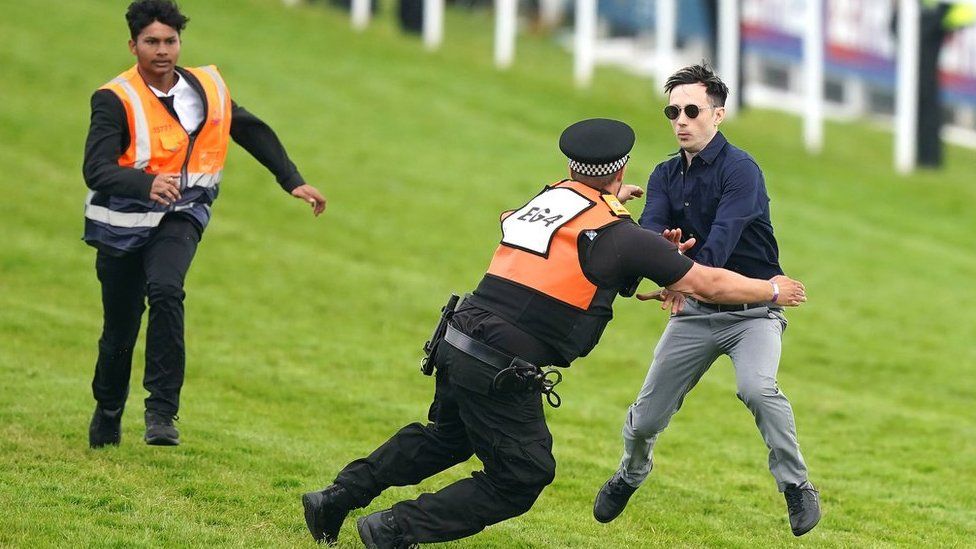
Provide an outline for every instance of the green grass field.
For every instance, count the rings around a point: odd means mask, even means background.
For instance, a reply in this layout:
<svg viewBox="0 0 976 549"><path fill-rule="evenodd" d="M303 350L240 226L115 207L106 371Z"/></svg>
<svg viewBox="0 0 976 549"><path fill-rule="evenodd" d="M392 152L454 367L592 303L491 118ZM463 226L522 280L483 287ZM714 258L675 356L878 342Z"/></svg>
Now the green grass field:
<svg viewBox="0 0 976 549"><path fill-rule="evenodd" d="M568 123L590 116L620 117L635 126L639 137L627 179L638 184L675 147L650 82L599 69L592 90L576 92L571 85L571 58L545 37L520 38L515 68L501 73L492 68L490 14L448 12L444 49L432 54L394 28L388 9L366 33L353 34L344 15L317 4L288 10L278 0L182 1L192 21L185 35L182 65L218 63L237 101L273 125L302 171L331 200L325 216L316 220L240 148L233 147L220 198L187 282L188 367L180 423L184 444L174 449L142 444L141 359L137 359L121 448L91 452L85 439L91 410L90 383L102 318L92 250L80 242L84 188L80 169L91 91L131 64L122 14L127 2L32 0L6 3L0 25L0 189L0 546L312 546L301 515L300 493L325 486L345 463L369 452L402 425L424 419L434 384L416 372L421 347L448 292L470 290L483 272L499 236L496 217L566 172L555 140ZM784 504L766 468L766 451L750 415L737 399L729 360L718 361L659 440L655 472L619 520L604 526L591 519L592 497L620 459L620 423L644 376L665 316L654 305L619 299L616 318L595 353L571 367L561 388L564 407L548 411L558 465L557 478L529 513L448 547L901 546L971 546L976 538L975 293L976 157L972 150L950 149L946 171L901 177L891 171L891 135L860 125L828 125L825 153L815 158L802 153L800 121L783 114L752 110L723 127L730 140L753 153L765 171L784 267L807 284L810 302L790 315L779 382L792 401L805 458L822 495L824 518L816 530L796 541L789 532ZM475 459L415 487L389 490L367 509L372 512L462 478L481 466ZM354 526L357 511L342 530L342 546L359 546Z"/></svg>

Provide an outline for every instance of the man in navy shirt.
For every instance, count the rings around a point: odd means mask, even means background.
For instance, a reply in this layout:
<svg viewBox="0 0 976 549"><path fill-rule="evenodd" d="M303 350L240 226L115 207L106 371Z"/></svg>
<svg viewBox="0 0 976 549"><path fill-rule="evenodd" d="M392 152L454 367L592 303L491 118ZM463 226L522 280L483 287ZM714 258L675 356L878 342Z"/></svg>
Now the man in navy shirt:
<svg viewBox="0 0 976 549"><path fill-rule="evenodd" d="M623 431L625 446L620 467L597 495L593 514L600 522L609 522L621 513L631 495L651 471L653 446L691 389L719 356L728 355L734 363L738 396L752 412L769 451L769 468L786 500L792 532L798 537L813 528L820 519L818 492L808 480L807 470L799 449L791 405L777 385L776 378L786 320L775 289L772 301L734 305L715 305L693 295L687 296L666 290L643 296L662 300L673 314L658 344L650 370L635 403L630 407ZM681 148L673 158L658 165L649 178L646 204L639 223L645 228L662 233L695 261L706 266L726 268L749 277L767 279L784 274L778 263L778 250L770 220L769 201L761 171L752 156L730 144L718 129L724 118L728 87L705 66L698 65L684 68L670 77L665 86L670 102L664 110Z"/></svg>

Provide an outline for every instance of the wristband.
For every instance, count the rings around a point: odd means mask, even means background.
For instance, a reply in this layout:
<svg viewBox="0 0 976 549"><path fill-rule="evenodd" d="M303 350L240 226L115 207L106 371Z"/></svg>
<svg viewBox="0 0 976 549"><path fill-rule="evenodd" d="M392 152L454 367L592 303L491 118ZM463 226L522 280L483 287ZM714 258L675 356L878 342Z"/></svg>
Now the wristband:
<svg viewBox="0 0 976 549"><path fill-rule="evenodd" d="M780 294L780 290L778 284L772 281L768 281L772 286L773 291L773 295L771 299L771 303L776 303Z"/></svg>

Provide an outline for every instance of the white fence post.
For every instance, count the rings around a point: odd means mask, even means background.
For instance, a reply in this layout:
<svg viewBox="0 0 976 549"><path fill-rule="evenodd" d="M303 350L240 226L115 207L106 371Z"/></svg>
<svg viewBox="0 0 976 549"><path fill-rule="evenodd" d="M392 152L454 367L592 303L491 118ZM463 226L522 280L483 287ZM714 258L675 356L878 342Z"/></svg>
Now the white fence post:
<svg viewBox="0 0 976 549"><path fill-rule="evenodd" d="M495 44L495 66L503 69L510 67L513 61L516 35L517 0L495 0L495 34L494 38Z"/></svg>
<svg viewBox="0 0 976 549"><path fill-rule="evenodd" d="M895 167L899 173L908 173L915 168L917 156L918 94L919 32L919 23L920 13L918 0L899 0L896 106L895 119ZM942 113L928 113L932 116L940 116Z"/></svg>
<svg viewBox="0 0 976 549"><path fill-rule="evenodd" d="M574 38L574 80L577 87L587 87L591 83L594 68L595 56L594 52L596 39L597 13L597 0L577 0L575 13Z"/></svg>
<svg viewBox="0 0 976 549"><path fill-rule="evenodd" d="M819 153L823 148L824 104L823 92L824 84L824 35L823 31L824 7L823 0L807 0L806 20L803 47L805 95L804 130L804 140L808 152Z"/></svg>
<svg viewBox="0 0 976 549"><path fill-rule="evenodd" d="M369 23L371 15L371 9L370 0L351 0L351 13L352 27L356 30L362 30L366 28Z"/></svg>
<svg viewBox="0 0 976 549"><path fill-rule="evenodd" d="M438 49L442 41L443 35L444 0L424 0L423 13L424 13L423 26L423 39L426 49L432 51Z"/></svg>
<svg viewBox="0 0 976 549"><path fill-rule="evenodd" d="M676 0L656 0L655 56L657 73L657 86L660 91L674 70L674 48L676 36L676 29L677 9Z"/></svg>
<svg viewBox="0 0 976 549"><path fill-rule="evenodd" d="M739 77L740 51L740 27L739 0L720 0L719 8L718 67L722 79L728 86L731 94L737 94L741 97L743 91L740 87ZM737 108L738 101L732 100L726 102L726 110L727 116L735 116Z"/></svg>

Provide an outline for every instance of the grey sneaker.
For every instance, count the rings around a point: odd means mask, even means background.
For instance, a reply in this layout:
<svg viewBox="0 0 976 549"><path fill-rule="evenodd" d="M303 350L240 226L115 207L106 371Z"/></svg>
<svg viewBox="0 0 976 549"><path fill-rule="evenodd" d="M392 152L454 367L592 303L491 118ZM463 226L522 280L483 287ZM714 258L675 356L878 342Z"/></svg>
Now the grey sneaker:
<svg viewBox="0 0 976 549"><path fill-rule="evenodd" d="M145 414L146 430L144 439L146 443L150 445L173 446L180 444L179 433L173 423L177 416L166 415L147 410Z"/></svg>
<svg viewBox="0 0 976 549"><path fill-rule="evenodd" d="M602 523L607 523L619 516L626 506L630 498L637 488L631 486L626 483L618 471L606 482L598 493L594 502L593 513L595 519Z"/></svg>
<svg viewBox="0 0 976 549"><path fill-rule="evenodd" d="M791 528L794 535L798 537L812 530L818 523L821 517L821 513L819 501L819 493L811 483L805 482L800 485L789 485L784 489L784 494L787 504Z"/></svg>

